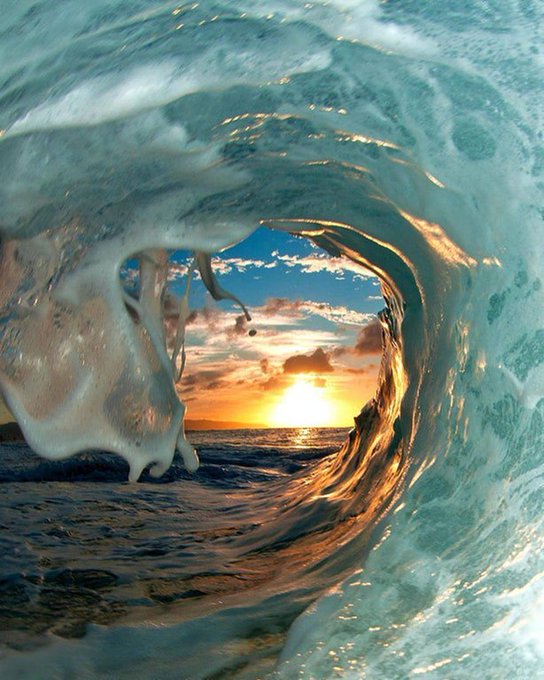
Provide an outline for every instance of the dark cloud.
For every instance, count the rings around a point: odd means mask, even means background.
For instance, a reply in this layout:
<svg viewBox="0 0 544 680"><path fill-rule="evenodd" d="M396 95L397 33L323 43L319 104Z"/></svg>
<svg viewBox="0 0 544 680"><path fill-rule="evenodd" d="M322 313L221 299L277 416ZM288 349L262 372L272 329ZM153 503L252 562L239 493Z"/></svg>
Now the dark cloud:
<svg viewBox="0 0 544 680"><path fill-rule="evenodd" d="M198 382L198 378L196 374L187 374L183 376L181 384L181 388L190 390L196 386Z"/></svg>
<svg viewBox="0 0 544 680"><path fill-rule="evenodd" d="M355 345L353 349L354 353L359 355L374 354L382 354L382 327L379 320L376 320L362 328L358 334Z"/></svg>
<svg viewBox="0 0 544 680"><path fill-rule="evenodd" d="M190 325L199 320L203 322L210 327L215 328L221 315L221 311L213 307L202 307L202 308L191 310L185 324ZM166 293L163 299L163 313L165 320L175 324L176 326L179 316L179 306L181 301L178 297L171 293Z"/></svg>
<svg viewBox="0 0 544 680"><path fill-rule="evenodd" d="M337 357L347 354L352 354L360 356L365 355L381 355L382 351L382 327L379 320L375 320L363 327L358 334L354 345L350 347L344 346L336 346L331 352L332 356Z"/></svg>
<svg viewBox="0 0 544 680"><path fill-rule="evenodd" d="M196 390L204 390L221 389L230 385L229 381L225 378L229 375L229 369L210 369L183 375L179 388L180 392L184 394L193 392Z"/></svg>
<svg viewBox="0 0 544 680"><path fill-rule="evenodd" d="M215 390L220 389L227 386L228 382L226 381L221 379L217 379L217 380L212 381L205 385L203 389L210 390Z"/></svg>
<svg viewBox="0 0 544 680"><path fill-rule="evenodd" d="M320 377L315 377L313 381L313 385L316 387L321 388L325 388L327 384L326 380L324 378Z"/></svg>
<svg viewBox="0 0 544 680"><path fill-rule="evenodd" d="M278 298L268 298L265 303L262 309L262 313L266 316L273 316L280 313L289 316L300 316L304 302L301 300L291 300L287 298Z"/></svg>
<svg viewBox="0 0 544 680"><path fill-rule="evenodd" d="M290 357L284 362L283 367L284 373L288 374L303 373L330 373L334 370L329 360L329 355L324 352L321 348L317 348L313 354L309 355L295 355Z"/></svg>
<svg viewBox="0 0 544 680"><path fill-rule="evenodd" d="M235 323L233 327L227 330L226 334L229 339L232 339L238 336L246 335L248 330L247 321L245 315L241 315L236 318Z"/></svg>
<svg viewBox="0 0 544 680"><path fill-rule="evenodd" d="M260 364L261 370L263 374L268 374L270 371L270 363L268 358L264 358L260 360Z"/></svg>
<svg viewBox="0 0 544 680"><path fill-rule="evenodd" d="M272 390L283 389L289 384L289 381L284 375L280 374L271 377L263 383L261 384L261 388L266 391Z"/></svg>
<svg viewBox="0 0 544 680"><path fill-rule="evenodd" d="M166 338L168 349L172 349L177 332L179 317L180 298L167 291L163 299L163 312ZM210 331L216 331L220 312L213 308L206 307L199 309L191 310L186 320L186 326L189 326L200 320L207 326Z"/></svg>
<svg viewBox="0 0 544 680"><path fill-rule="evenodd" d="M203 307L197 310L193 310L188 320L191 319L191 323L195 323L197 320L202 321L205 323L210 331L216 331L222 314L221 310L214 307Z"/></svg>

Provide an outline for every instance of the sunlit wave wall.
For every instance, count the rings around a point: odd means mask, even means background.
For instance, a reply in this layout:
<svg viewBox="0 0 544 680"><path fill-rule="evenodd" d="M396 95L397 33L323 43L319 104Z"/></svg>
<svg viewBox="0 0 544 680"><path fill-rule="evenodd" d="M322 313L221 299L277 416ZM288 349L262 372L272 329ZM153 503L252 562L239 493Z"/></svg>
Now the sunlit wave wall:
<svg viewBox="0 0 544 680"><path fill-rule="evenodd" d="M379 455L385 482L375 547L356 572L293 624L277 673L283 677L509 677L532 677L542 668L543 553L542 498L544 339L542 275L543 190L541 5L530 2L294 2L113 2L3 3L0 175L3 286L2 389L31 443L46 456L59 457L91 444L119 452L138 472L149 461L164 466L173 451L181 412L167 370L148 333L134 331L119 293L118 270L125 258L150 249L183 247L212 252L243 238L260 224L304 234L333 255L344 254L380 275L388 307L382 315L387 347L377 397L363 412L351 442L311 493L342 507L342 518L359 511L363 493L380 490L357 482L361 464ZM81 373L52 363L57 351L85 358ZM77 416L65 393L87 396L86 419ZM122 397L144 381L152 386L135 406ZM139 451L152 446L158 458L152 461ZM148 415L143 424L133 418L132 408ZM107 359L107 379L95 369Z"/></svg>

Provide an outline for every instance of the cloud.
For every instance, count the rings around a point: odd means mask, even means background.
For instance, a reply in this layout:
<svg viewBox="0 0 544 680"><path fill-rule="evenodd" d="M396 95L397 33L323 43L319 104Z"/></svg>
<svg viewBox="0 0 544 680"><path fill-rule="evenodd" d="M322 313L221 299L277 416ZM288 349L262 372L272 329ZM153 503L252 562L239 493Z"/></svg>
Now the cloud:
<svg viewBox="0 0 544 680"><path fill-rule="evenodd" d="M382 354L382 327L379 320L376 320L362 328L358 334L353 352L358 355L373 354Z"/></svg>
<svg viewBox="0 0 544 680"><path fill-rule="evenodd" d="M301 317L302 300L293 300L283 297L275 297L273 298L268 298L263 306L259 310L265 317L274 316L280 314L287 316Z"/></svg>
<svg viewBox="0 0 544 680"><path fill-rule="evenodd" d="M168 281L173 281L183 279L186 277L189 269L189 265L175 262L170 262L168 270Z"/></svg>
<svg viewBox="0 0 544 680"><path fill-rule="evenodd" d="M249 268L259 268L270 269L277 266L277 262L275 261L266 262L262 260L242 258L239 257L235 258L225 258L223 262L240 272L245 272Z"/></svg>
<svg viewBox="0 0 544 680"><path fill-rule="evenodd" d="M247 334L248 330L247 321L244 315L240 315L236 317L234 326L227 330L226 334L229 339L232 339L238 336L243 336Z"/></svg>
<svg viewBox="0 0 544 680"><path fill-rule="evenodd" d="M204 332L208 333L227 332L232 329L227 328L226 321L230 325L232 315L228 316L228 322L223 312L215 306L206 306L201 308L191 310L187 318L186 323L186 327L197 327ZM173 323L177 324L179 313L173 302L169 310L165 310L165 319L166 323Z"/></svg>
<svg viewBox="0 0 544 680"><path fill-rule="evenodd" d="M374 314L358 312L342 305L335 306L325 302L320 302L309 300L279 298L268 298L263 306L255 310L256 313L261 313L265 316L272 316L281 315L295 318L299 318L305 315L312 315L319 316L334 323L359 326L363 324L367 324L376 318Z"/></svg>
<svg viewBox="0 0 544 680"><path fill-rule="evenodd" d="M281 390L292 384L293 376L299 374L317 373L320 374L333 372L335 368L330 364L329 357L321 348L317 348L312 354L308 355L297 354L289 357L283 362L283 372L278 372L278 370L273 368L268 358L261 359L260 364L261 370L268 377L264 382L258 381L257 383L264 391L275 390ZM326 381L320 376L313 377L313 384L317 387L323 388L326 387Z"/></svg>
<svg viewBox="0 0 544 680"><path fill-rule="evenodd" d="M333 356L340 356L345 352L341 347L336 348L340 335L346 332L347 327L360 327L375 319L375 315L356 311L341 305L335 306L326 302L278 297L269 298L260 306L251 308L253 322L249 326L244 316L232 309L224 309L211 303L191 311L186 321L187 333L186 347L194 359L197 350L209 355L216 352L233 351L249 352L257 359L263 357L281 359L292 354L307 352L317 346L332 348ZM163 298L163 311L168 350L172 349L177 330L180 298L168 290ZM304 320L311 316L320 317L335 325L331 330L308 328Z"/></svg>
<svg viewBox="0 0 544 680"><path fill-rule="evenodd" d="M206 390L215 390L224 388L230 386L231 382L226 378L231 377L231 370L228 368L202 370L194 371L183 376L179 388L181 393L191 393L195 391Z"/></svg>
<svg viewBox="0 0 544 680"><path fill-rule="evenodd" d="M360 356L369 355L380 355L382 352L382 327L379 319L374 319L361 329L358 334L355 343L352 347L340 346L335 347L332 351L332 355L336 357L348 354L352 354Z"/></svg>
<svg viewBox="0 0 544 680"><path fill-rule="evenodd" d="M289 379L282 374L278 374L271 377L263 383L261 384L261 388L266 391L273 390L277 390L285 388L289 383Z"/></svg>
<svg viewBox="0 0 544 680"><path fill-rule="evenodd" d="M187 348L194 347L196 343L200 349L204 345L209 349L225 350L225 341L235 341L237 350L263 354L267 357L284 357L297 352L308 351L315 346L332 346L338 343L338 328L331 330L318 330L306 327L303 321L307 314L314 313L321 316L334 318L333 323L340 325L362 325L349 322L364 321L374 316L351 311L341 307L332 307L326 303L315 303L311 301L289 300L285 298L272 298L260 307L251 308L252 322L249 326L241 315L233 310L223 310L212 305L192 310L187 322ZM169 335L173 333L177 324L175 305L169 303L166 313L166 320ZM252 329L257 332L250 335Z"/></svg>
<svg viewBox="0 0 544 680"><path fill-rule="evenodd" d="M235 257L222 257L216 256L212 258L212 268L216 276L224 276L233 272L244 273L252 269L264 270L275 268L280 265L290 268L299 267L303 273L314 273L327 272L339 278L343 278L348 271L354 278L363 280L376 279L375 275L370 272L360 265L345 257L331 257L325 253L315 252L304 256L283 254L275 251L271 253L273 259L269 261L258 259ZM189 263L170 261L168 267L168 282L184 280L188 274L189 268ZM133 288L137 286L139 281L139 268L130 266L123 268L122 273L123 280L128 288ZM201 278L197 269L193 274L197 280Z"/></svg>
<svg viewBox="0 0 544 680"><path fill-rule="evenodd" d="M172 349L177 332L179 317L179 312L180 298L167 291L163 299L163 313L165 332L168 349ZM198 325L202 327L203 331L207 333L215 333L222 324L222 315L221 311L213 307L203 307L205 308L191 310L186 320L186 327Z"/></svg>
<svg viewBox="0 0 544 680"><path fill-rule="evenodd" d="M228 275L234 270L240 273L244 273L249 269L270 269L276 267L277 263L275 260L267 262L263 260L237 257L227 258L213 257L211 261L214 274L218 276ZM174 281L184 279L187 275L189 267L186 263L169 262L168 281ZM194 275L196 279L201 279L198 269Z"/></svg>
<svg viewBox="0 0 544 680"><path fill-rule="evenodd" d="M226 381L221 379L217 379L210 382L204 386L204 389L209 390L215 390L223 388L229 386L229 383Z"/></svg>
<svg viewBox="0 0 544 680"><path fill-rule="evenodd" d="M287 387L297 374L314 374L311 378L331 373L348 375L353 371L342 363L335 367L332 361L333 357L375 355L381 354L381 330L375 316L317 301L276 297L267 299L264 304L251 310L253 322L248 325L244 316L233 310L224 310L212 304L192 311L187 322L187 365L180 389L186 395L208 390L221 390L223 395L241 381L254 389L277 390ZM166 321L170 336L174 333L177 322L176 298L166 295L164 305ZM305 320L311 313L331 320L335 327L330 330L308 328ZM342 336L351 337L350 345L340 345ZM249 327L258 330L256 337L249 337ZM365 328L361 328L361 321L367 322ZM205 373L214 368L215 373Z"/></svg>
<svg viewBox="0 0 544 680"><path fill-rule="evenodd" d="M327 272L335 275L340 278L344 278L345 272L350 272L354 278L358 278L362 280L367 280L374 277L374 274L365 269L360 265L347 258L339 257L332 257L324 253L312 253L306 256L294 255L283 255L275 251L271 254L276 257L278 261L288 267L300 267L303 273L312 273Z"/></svg>
<svg viewBox="0 0 544 680"><path fill-rule="evenodd" d="M284 361L283 368L284 373L288 374L301 373L329 373L334 371L329 359L329 355L324 352L322 348L317 348L312 355L295 355L290 357Z"/></svg>
<svg viewBox="0 0 544 680"><path fill-rule="evenodd" d="M374 315L367 313L361 313L343 306L334 306L327 303L320 302L304 301L301 308L308 313L319 316L331 322L349 325L355 325L359 326L368 322L374 318Z"/></svg>

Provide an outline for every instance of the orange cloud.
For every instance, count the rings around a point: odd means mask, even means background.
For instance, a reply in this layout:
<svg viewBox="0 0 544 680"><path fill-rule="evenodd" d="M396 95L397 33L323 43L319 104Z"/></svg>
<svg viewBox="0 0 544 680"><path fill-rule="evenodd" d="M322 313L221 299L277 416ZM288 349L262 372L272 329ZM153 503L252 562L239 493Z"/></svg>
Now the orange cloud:
<svg viewBox="0 0 544 680"><path fill-rule="evenodd" d="M370 354L381 354L382 350L382 326L378 319L362 328L358 334L354 349L354 353L359 355Z"/></svg>
<svg viewBox="0 0 544 680"><path fill-rule="evenodd" d="M289 380L282 374L278 374L271 377L263 383L261 384L261 388L266 391L275 390L279 390L284 388L289 385Z"/></svg>
<svg viewBox="0 0 544 680"><path fill-rule="evenodd" d="M382 327L380 321L377 319L372 321L361 329L358 334L355 343L352 347L340 346L335 347L332 354L337 357L347 354L352 354L361 356L368 355L380 355L382 352Z"/></svg>
<svg viewBox="0 0 544 680"><path fill-rule="evenodd" d="M285 360L283 366L284 373L290 374L299 373L329 373L334 371L329 359L329 355L324 352L321 348L317 348L313 354L309 355L294 355Z"/></svg>

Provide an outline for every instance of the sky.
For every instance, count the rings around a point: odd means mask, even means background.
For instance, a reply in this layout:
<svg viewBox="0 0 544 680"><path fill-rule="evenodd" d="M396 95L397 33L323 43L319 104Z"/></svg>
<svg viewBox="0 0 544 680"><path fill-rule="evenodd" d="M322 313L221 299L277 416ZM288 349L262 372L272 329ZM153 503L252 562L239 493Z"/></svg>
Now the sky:
<svg viewBox="0 0 544 680"><path fill-rule="evenodd" d="M262 227L243 242L213 257L212 265L219 284L240 299L247 307L253 320L247 322L240 308L230 301L214 301L197 274L193 278L189 300L191 312L187 325L185 369L178 390L188 410L186 418L232 421L269 426L350 426L361 407L374 393L381 355L380 346L381 330L376 314L383 306L378 279L348 260L331 257L306 239ZM171 254L170 295L180 298L185 287L187 269L192 257L190 253L179 251Z"/></svg>

